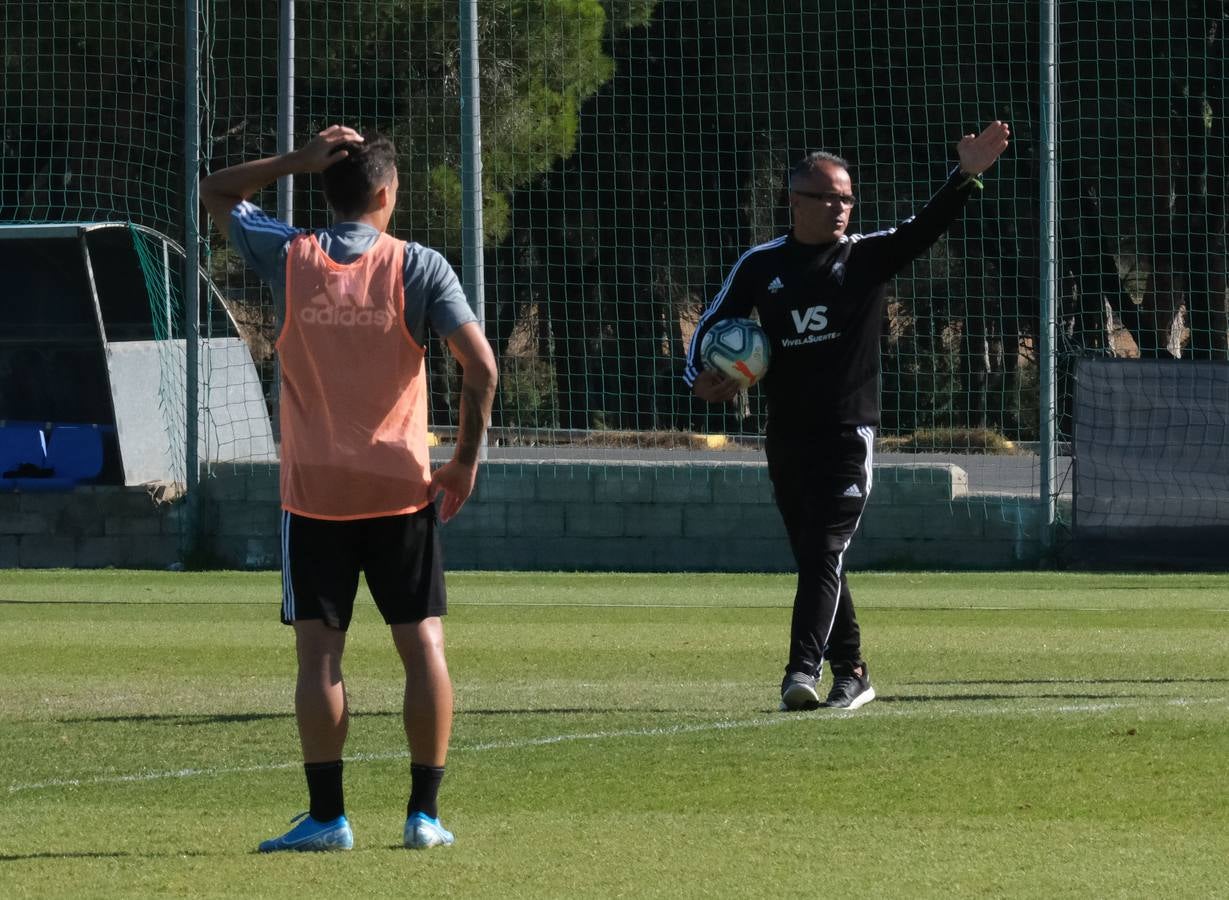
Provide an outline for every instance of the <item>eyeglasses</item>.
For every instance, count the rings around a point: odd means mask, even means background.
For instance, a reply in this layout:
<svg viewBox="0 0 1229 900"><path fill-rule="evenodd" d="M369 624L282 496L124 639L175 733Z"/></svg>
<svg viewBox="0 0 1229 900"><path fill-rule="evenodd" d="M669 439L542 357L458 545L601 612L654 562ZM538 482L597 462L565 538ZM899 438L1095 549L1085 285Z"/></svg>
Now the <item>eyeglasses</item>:
<svg viewBox="0 0 1229 900"><path fill-rule="evenodd" d="M794 189L790 192L799 196L820 200L829 205L840 204L847 207L854 207L856 200L855 196L850 194L841 194L834 192L816 192Z"/></svg>

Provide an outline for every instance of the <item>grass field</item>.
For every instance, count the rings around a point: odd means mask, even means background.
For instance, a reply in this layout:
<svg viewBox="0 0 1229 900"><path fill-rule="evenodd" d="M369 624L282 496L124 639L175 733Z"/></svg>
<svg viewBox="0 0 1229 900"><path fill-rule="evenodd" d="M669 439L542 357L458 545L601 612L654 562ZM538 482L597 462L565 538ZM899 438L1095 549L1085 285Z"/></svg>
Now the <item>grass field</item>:
<svg viewBox="0 0 1229 900"><path fill-rule="evenodd" d="M440 814L457 836L455 847L421 853L399 849L409 772L399 718L401 682L390 642L369 601L362 601L346 655L353 718L347 752L347 804L357 844L352 854L257 855L253 848L306 806L291 704L293 661L290 630L277 624L279 585L276 573L5 572L0 572L0 740L6 820L0 832L0 895L7 897L827 897L1229 897L1229 576L1061 574L859 574L852 580L878 700L856 712L775 712L793 583L785 576L452 574L446 627L458 712Z"/></svg>

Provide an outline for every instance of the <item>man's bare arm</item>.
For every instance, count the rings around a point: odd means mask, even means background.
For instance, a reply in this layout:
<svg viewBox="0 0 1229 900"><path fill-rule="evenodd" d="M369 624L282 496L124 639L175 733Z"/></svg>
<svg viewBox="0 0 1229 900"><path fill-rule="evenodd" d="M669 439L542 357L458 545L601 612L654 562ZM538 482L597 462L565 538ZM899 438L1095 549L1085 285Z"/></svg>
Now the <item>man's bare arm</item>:
<svg viewBox="0 0 1229 900"><path fill-rule="evenodd" d="M432 498L444 493L440 514L443 521L447 521L460 510L472 492L476 481L479 448L489 420L497 383L498 374L494 355L486 338L478 324L471 322L458 328L448 339L448 347L462 368L462 382L457 436L452 459L433 472L429 491Z"/></svg>
<svg viewBox="0 0 1229 900"><path fill-rule="evenodd" d="M327 128L302 147L284 154L242 163L222 169L200 180L200 199L214 223L223 236L229 238L230 214L237 205L285 175L319 172L346 156L347 152L341 144L362 141L362 136L353 129L335 124Z"/></svg>

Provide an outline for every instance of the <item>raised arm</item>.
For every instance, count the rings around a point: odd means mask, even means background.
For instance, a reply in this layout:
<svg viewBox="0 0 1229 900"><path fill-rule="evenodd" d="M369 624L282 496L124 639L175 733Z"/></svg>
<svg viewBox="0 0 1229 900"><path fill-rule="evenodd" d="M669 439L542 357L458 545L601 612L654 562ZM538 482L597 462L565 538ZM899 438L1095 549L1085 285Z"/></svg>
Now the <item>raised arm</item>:
<svg viewBox="0 0 1229 900"><path fill-rule="evenodd" d="M976 135L970 134L963 136L957 144L957 151L960 163L960 170L967 175L977 177L990 168L1007 148L1010 136L1010 128L1006 123L997 120L990 123L981 133Z"/></svg>
<svg viewBox="0 0 1229 900"><path fill-rule="evenodd" d="M917 214L888 230L866 235L854 249L853 255L861 275L875 281L885 281L928 250L960 215L971 195L983 187L979 177L996 162L1008 145L1010 130L1006 123L996 121L989 124L980 134L963 136L956 145L959 164L939 190Z"/></svg>
<svg viewBox="0 0 1229 900"><path fill-rule="evenodd" d="M200 181L200 199L214 223L224 237L229 238L230 214L237 205L285 175L317 173L348 155L342 144L362 141L363 137L354 129L333 124L301 147L287 153L234 165L208 175Z"/></svg>

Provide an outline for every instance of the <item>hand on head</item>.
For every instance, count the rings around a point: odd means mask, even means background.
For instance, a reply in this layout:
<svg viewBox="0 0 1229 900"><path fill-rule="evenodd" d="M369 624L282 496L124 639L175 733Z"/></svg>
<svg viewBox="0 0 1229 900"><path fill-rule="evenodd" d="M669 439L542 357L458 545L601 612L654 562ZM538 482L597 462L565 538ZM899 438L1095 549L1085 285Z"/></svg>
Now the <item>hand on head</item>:
<svg viewBox="0 0 1229 900"><path fill-rule="evenodd" d="M364 141L363 136L348 126L332 125L322 131L296 151L301 163L302 171L316 173L322 172L328 167L349 155L343 145L350 143L360 143Z"/></svg>
<svg viewBox="0 0 1229 900"><path fill-rule="evenodd" d="M970 134L963 136L957 144L961 170L969 175L977 176L991 167L1008 146L1010 129L1007 123L996 120L988 125L981 133L976 135Z"/></svg>

